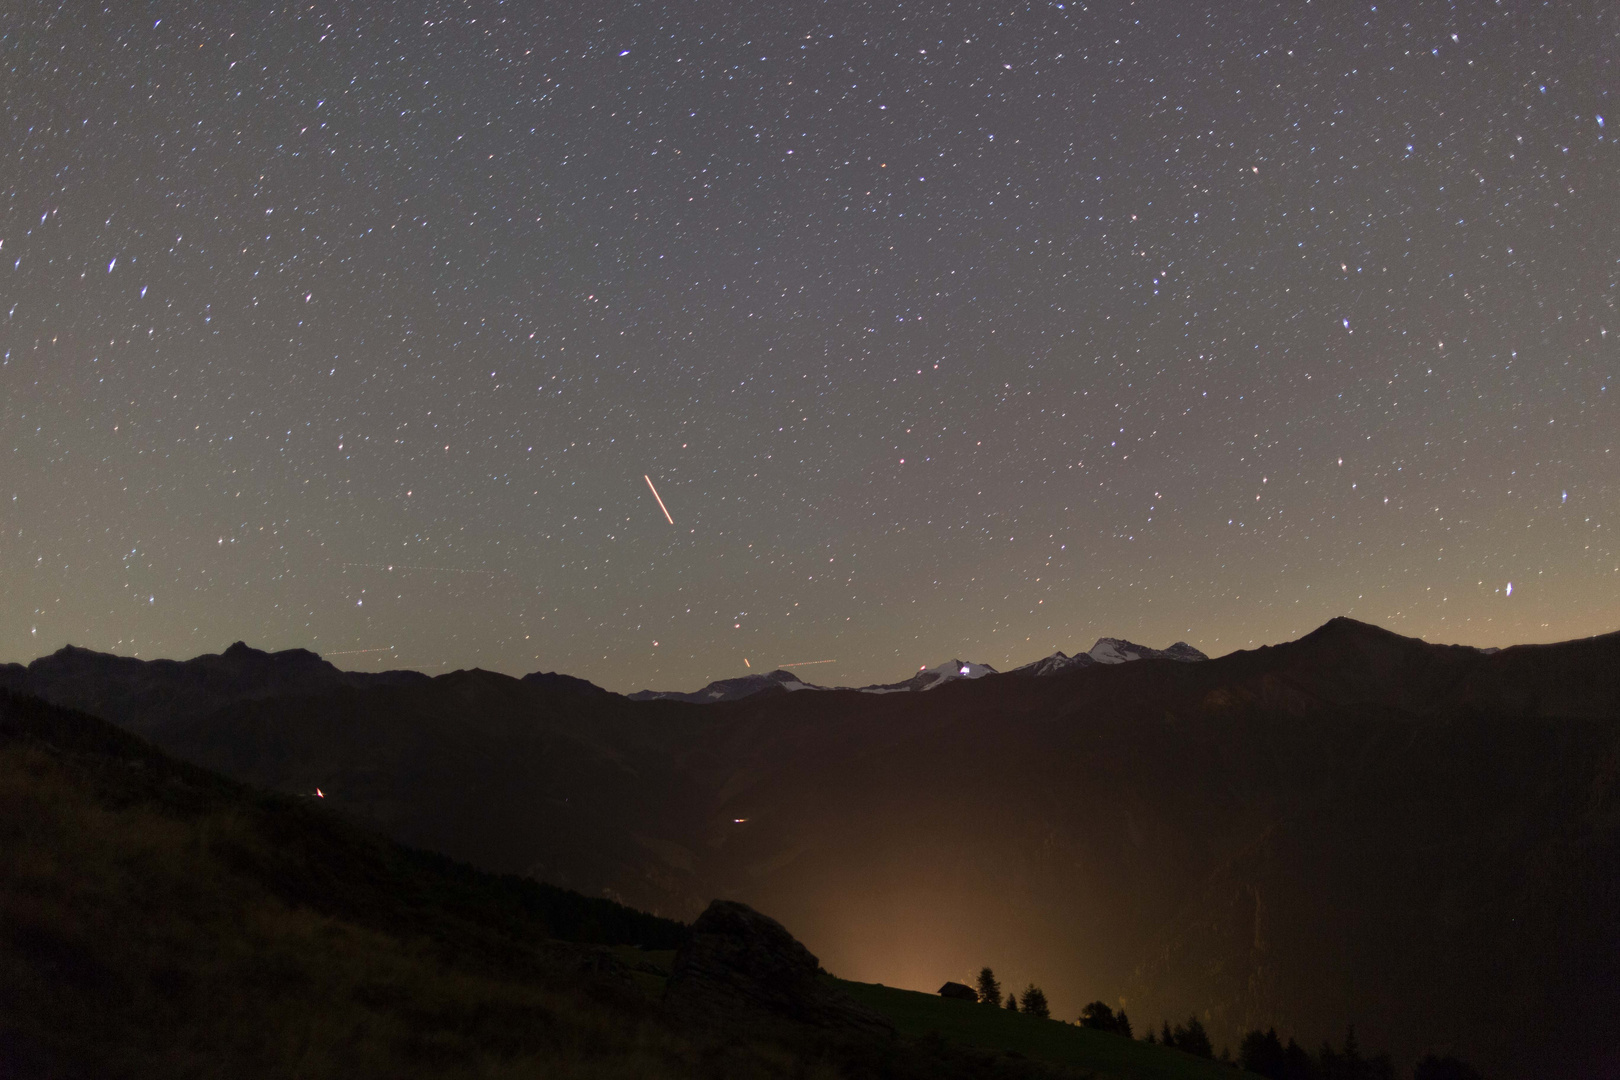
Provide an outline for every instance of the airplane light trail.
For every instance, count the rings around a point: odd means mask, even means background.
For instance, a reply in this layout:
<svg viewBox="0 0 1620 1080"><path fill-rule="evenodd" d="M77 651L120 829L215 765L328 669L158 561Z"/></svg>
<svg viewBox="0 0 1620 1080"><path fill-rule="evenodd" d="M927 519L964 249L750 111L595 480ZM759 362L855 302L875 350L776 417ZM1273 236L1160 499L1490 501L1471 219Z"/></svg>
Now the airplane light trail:
<svg viewBox="0 0 1620 1080"><path fill-rule="evenodd" d="M668 522L672 525L674 524L673 519L663 501L659 495L649 476L644 473L644 478L663 512Z"/></svg>
<svg viewBox="0 0 1620 1080"><path fill-rule="evenodd" d="M789 664L781 664L777 666L781 668L788 669L803 666L811 666L836 662L835 660L822 660L824 661L805 662L801 662Z"/></svg>

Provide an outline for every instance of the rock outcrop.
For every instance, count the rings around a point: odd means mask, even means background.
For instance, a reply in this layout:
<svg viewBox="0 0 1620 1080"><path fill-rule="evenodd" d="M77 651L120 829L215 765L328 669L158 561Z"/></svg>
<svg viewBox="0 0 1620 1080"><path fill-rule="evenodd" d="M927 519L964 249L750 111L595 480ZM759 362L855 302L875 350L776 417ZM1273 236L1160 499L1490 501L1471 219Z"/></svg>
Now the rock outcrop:
<svg viewBox="0 0 1620 1080"><path fill-rule="evenodd" d="M892 1022L850 999L822 978L818 960L778 922L737 901L715 900L692 925L689 937L677 953L664 998L672 1009L717 1018L752 1012L849 1033L893 1034Z"/></svg>

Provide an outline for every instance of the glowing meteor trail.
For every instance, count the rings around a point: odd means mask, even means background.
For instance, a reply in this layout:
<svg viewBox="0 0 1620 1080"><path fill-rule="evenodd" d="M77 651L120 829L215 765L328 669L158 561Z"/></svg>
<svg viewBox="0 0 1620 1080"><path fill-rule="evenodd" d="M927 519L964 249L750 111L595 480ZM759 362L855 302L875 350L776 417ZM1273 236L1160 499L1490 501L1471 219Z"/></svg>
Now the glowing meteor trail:
<svg viewBox="0 0 1620 1080"><path fill-rule="evenodd" d="M464 574L480 574L498 576L498 572L494 571L475 569L440 567L423 565L344 562L339 564L342 567L357 567L383 569L390 571L397 569L406 570L418 570Z"/></svg>
<svg viewBox="0 0 1620 1080"><path fill-rule="evenodd" d="M777 666L781 668L788 669L803 666L813 666L821 664L826 664L836 662L835 660L822 660L824 661L805 662L801 662L789 664L781 664Z"/></svg>
<svg viewBox="0 0 1620 1080"><path fill-rule="evenodd" d="M673 525L673 519L663 501L659 495L649 476L644 473L644 478L663 512L668 522Z"/></svg>

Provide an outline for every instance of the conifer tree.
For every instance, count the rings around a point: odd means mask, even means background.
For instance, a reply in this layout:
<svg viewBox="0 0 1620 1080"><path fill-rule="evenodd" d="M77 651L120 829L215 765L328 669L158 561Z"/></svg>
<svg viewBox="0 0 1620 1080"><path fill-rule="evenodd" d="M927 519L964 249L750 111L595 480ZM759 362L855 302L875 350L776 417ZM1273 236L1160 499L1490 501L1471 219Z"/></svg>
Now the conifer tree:
<svg viewBox="0 0 1620 1080"><path fill-rule="evenodd" d="M1255 1029L1244 1036L1239 1048L1239 1063L1246 1070L1274 1080L1280 1080L1284 1075L1284 1050L1274 1027L1265 1033Z"/></svg>
<svg viewBox="0 0 1620 1080"><path fill-rule="evenodd" d="M1043 1019L1050 1018L1050 1011L1046 997L1043 991L1031 982L1021 996L1021 1011L1028 1015Z"/></svg>
<svg viewBox="0 0 1620 1080"><path fill-rule="evenodd" d="M1018 1011L1018 1002L1016 994L1009 991L1006 998L1005 1007L1008 1011Z"/></svg>
<svg viewBox="0 0 1620 1080"><path fill-rule="evenodd" d="M987 966L981 969L977 981L977 990L981 1004L1000 1005L1001 1001L1000 985L991 968Z"/></svg>
<svg viewBox="0 0 1620 1080"><path fill-rule="evenodd" d="M1343 1054L1343 1074L1353 1080L1362 1080L1364 1065L1353 1023L1347 1029Z"/></svg>
<svg viewBox="0 0 1620 1080"><path fill-rule="evenodd" d="M1195 1014L1190 1016L1185 1028L1178 1024L1176 1035L1176 1048L1203 1058L1214 1058L1214 1051L1210 1038Z"/></svg>
<svg viewBox="0 0 1620 1080"><path fill-rule="evenodd" d="M1316 1066L1307 1050L1291 1037L1284 1051L1284 1064L1283 1075L1289 1077L1298 1077L1307 1078L1315 1075Z"/></svg>
<svg viewBox="0 0 1620 1080"><path fill-rule="evenodd" d="M1413 1071L1413 1080L1481 1080L1481 1074L1467 1063L1451 1055L1440 1057L1430 1052L1417 1062Z"/></svg>
<svg viewBox="0 0 1620 1080"><path fill-rule="evenodd" d="M1117 1021L1113 1010L1103 1001L1094 1001L1083 1008L1080 1015L1080 1022L1081 1026L1097 1030L1110 1031L1115 1031Z"/></svg>

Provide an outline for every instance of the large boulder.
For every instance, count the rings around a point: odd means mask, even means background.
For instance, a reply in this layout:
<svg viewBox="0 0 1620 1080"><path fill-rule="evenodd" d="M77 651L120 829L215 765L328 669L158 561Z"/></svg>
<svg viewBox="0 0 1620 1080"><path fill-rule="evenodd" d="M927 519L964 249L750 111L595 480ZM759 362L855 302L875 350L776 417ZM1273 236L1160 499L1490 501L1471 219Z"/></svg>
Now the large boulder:
<svg viewBox="0 0 1620 1080"><path fill-rule="evenodd" d="M822 977L818 960L778 922L737 901L715 900L691 926L690 934L677 953L664 995L670 1007L716 1018L751 1012L826 1028L874 1034L893 1034L893 1023L852 1000Z"/></svg>

